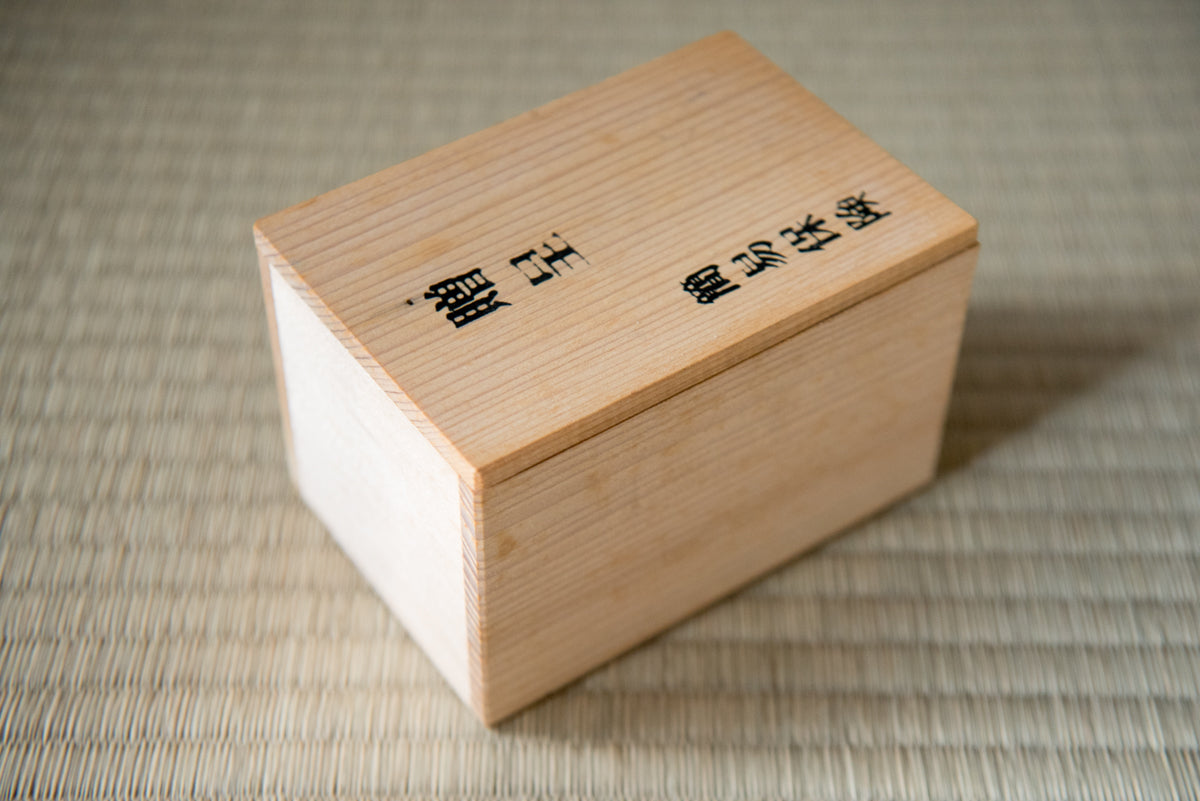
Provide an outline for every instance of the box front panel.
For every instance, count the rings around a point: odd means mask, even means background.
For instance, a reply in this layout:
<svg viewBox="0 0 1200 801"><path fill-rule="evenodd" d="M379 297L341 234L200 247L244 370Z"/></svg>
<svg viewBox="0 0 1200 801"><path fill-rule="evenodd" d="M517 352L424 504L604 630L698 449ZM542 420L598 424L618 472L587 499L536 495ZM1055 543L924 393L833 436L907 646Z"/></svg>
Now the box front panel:
<svg viewBox="0 0 1200 801"><path fill-rule="evenodd" d="M501 718L928 481L935 467L977 246L879 294L640 414L483 492L483 554L480 570L482 675L485 718Z"/></svg>

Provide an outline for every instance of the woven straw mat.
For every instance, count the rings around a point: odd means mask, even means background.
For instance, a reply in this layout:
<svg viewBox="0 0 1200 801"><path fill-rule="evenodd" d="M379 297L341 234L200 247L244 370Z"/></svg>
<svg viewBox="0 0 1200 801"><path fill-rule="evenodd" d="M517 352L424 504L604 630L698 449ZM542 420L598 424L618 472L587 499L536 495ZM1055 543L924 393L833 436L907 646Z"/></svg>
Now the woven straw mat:
<svg viewBox="0 0 1200 801"><path fill-rule="evenodd" d="M0 797L393 797L701 799L1080 799L1197 797L1200 760L1200 3L1174 2L642 2L57 3L8 1L0 12ZM938 478L929 488L493 729L477 724L299 500L287 473L251 227L255 219L403 160L725 28L732 28L981 221L981 250Z"/></svg>

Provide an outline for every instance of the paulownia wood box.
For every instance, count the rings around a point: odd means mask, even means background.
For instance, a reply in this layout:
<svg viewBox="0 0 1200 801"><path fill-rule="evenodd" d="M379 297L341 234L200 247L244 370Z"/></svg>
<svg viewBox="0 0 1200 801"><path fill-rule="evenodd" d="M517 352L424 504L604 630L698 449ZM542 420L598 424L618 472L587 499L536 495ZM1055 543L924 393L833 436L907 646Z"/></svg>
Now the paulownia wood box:
<svg viewBox="0 0 1200 801"><path fill-rule="evenodd" d="M472 136L263 219L256 232L293 475L302 495L460 696L488 723L499 720L926 482L934 471L977 250L977 223L734 34L724 32Z"/></svg>

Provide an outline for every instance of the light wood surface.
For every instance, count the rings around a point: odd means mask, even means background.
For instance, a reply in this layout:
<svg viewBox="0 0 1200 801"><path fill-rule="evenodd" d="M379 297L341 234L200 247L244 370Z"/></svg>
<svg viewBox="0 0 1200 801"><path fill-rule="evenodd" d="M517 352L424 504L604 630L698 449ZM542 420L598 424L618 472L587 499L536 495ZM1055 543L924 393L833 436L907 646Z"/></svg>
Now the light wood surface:
<svg viewBox="0 0 1200 801"><path fill-rule="evenodd" d="M457 691L486 723L493 723L928 480L933 471L977 249L975 220L907 170L735 35L727 33L706 39L633 71L258 222L256 231L295 478L303 496Z"/></svg>
<svg viewBox="0 0 1200 801"><path fill-rule="evenodd" d="M464 592L460 482L455 472L354 359L313 311L275 270L271 270L271 288L287 397L286 408L292 431L293 474L302 496L463 700L472 703L468 666L466 604Z"/></svg>
<svg viewBox="0 0 1200 801"><path fill-rule="evenodd" d="M289 284L273 273L273 289L294 440L297 480L303 495L463 699L492 724L792 556L926 482L933 475L977 246L871 298L607 431L475 495L352 358Z"/></svg>
<svg viewBox="0 0 1200 801"><path fill-rule="evenodd" d="M976 240L976 222L733 33L720 34L464 139L258 222L263 243L321 300L371 361L412 400L404 410L467 479L496 483L964 249ZM742 272L729 261L753 242L767 240L786 253L780 231L804 221L810 213L843 233L822 252L790 253L787 263L744 280L740 289L709 305L698 304L680 287L689 274L716 263L730 276ZM479 269L495 286L498 301L510 304L457 329L425 295L435 283ZM510 260L550 241L555 232L586 258L535 286ZM834 218L838 201L864 192L891 215L858 232Z"/></svg>
<svg viewBox="0 0 1200 801"><path fill-rule="evenodd" d="M483 717L491 722L507 715L928 481L935 468L971 279L978 251L976 247L857 305L659 405L484 492L484 554L481 561Z"/></svg>

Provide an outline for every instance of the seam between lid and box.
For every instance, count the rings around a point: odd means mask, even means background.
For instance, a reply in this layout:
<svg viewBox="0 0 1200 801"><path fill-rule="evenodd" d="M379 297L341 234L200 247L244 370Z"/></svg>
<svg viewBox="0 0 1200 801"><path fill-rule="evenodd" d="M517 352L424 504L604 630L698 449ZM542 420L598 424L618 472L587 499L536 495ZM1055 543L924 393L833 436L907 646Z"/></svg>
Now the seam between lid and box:
<svg viewBox="0 0 1200 801"><path fill-rule="evenodd" d="M775 324L755 331L738 341L637 389L632 393L573 422L486 464L478 465L480 487L494 486L561 452L605 431L757 354L806 330L814 325L937 265L977 244L977 223L959 235L935 244L906 260L861 280L839 293L825 297Z"/></svg>
<svg viewBox="0 0 1200 801"><path fill-rule="evenodd" d="M357 337L317 295L256 225L255 237L268 252L268 260L313 309L315 313L380 386L384 392L433 444L462 478L478 490L486 486L494 486L579 443L602 432L662 402L860 302L882 292L977 244L977 222L957 235L934 244L905 260L864 278L833 295L827 296L770 326L754 331L739 341L640 387L631 393L490 462L473 465L403 389L399 378L388 373Z"/></svg>

